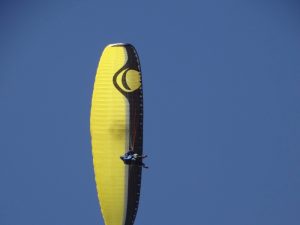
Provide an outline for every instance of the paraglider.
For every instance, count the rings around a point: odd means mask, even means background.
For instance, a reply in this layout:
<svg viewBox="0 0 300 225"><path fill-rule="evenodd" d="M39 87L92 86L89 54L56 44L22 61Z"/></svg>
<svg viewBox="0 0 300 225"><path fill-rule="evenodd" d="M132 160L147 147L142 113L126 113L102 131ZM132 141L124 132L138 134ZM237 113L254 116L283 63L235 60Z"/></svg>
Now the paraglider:
<svg viewBox="0 0 300 225"><path fill-rule="evenodd" d="M138 208L140 194L141 180L143 161L143 97L141 73L139 59L135 48L129 44L113 44L107 46L102 53L98 67L95 80L91 108L90 126L94 169L96 183L102 214L106 225L133 225ZM130 148L132 155L138 163L132 163L126 164L119 158L126 154Z"/></svg>
<svg viewBox="0 0 300 225"><path fill-rule="evenodd" d="M148 168L149 167L145 165L142 161L142 159L146 158L148 156L146 155L139 155L132 150L130 148L129 151L124 154L125 155L120 156L120 159L123 160L124 164L129 165L133 165L133 164L141 166L144 168Z"/></svg>

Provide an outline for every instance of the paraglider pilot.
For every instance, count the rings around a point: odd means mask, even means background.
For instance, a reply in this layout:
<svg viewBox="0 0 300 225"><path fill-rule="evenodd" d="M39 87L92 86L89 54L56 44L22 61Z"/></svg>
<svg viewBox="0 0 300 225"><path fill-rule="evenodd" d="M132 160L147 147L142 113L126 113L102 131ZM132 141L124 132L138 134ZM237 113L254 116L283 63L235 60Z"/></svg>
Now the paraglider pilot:
<svg viewBox="0 0 300 225"><path fill-rule="evenodd" d="M120 156L120 159L125 163L123 164L130 165L132 164L142 166L143 168L147 168L149 167L145 165L142 161L142 159L146 158L148 156L146 155L139 155L136 153L130 148L123 156Z"/></svg>

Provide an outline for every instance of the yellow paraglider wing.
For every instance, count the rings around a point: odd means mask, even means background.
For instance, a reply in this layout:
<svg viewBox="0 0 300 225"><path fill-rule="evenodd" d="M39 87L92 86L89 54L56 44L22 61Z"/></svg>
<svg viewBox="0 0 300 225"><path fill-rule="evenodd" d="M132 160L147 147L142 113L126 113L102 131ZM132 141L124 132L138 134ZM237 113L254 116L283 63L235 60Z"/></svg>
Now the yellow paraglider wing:
<svg viewBox="0 0 300 225"><path fill-rule="evenodd" d="M142 133L143 105L141 75L139 60L136 51L132 45L126 44L116 44L107 46L103 52L99 64L95 80L92 101L90 124L92 144L93 161L99 201L100 201L102 214L106 225L132 225L135 219L139 200L141 179L141 167L137 166L128 166L124 165L120 158L130 147L138 154L142 154Z"/></svg>

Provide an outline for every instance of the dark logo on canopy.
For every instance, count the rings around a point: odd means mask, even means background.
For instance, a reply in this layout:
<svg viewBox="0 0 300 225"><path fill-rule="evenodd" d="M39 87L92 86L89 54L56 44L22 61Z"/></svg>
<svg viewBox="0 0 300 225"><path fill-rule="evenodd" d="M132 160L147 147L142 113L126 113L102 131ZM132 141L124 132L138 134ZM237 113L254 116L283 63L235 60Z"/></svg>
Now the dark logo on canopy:
<svg viewBox="0 0 300 225"><path fill-rule="evenodd" d="M119 91L123 93L124 92L129 93L127 92L132 92L140 88L141 84L141 76L139 71L133 69L127 68L126 68L120 70L115 74L113 78L113 82L116 87Z"/></svg>

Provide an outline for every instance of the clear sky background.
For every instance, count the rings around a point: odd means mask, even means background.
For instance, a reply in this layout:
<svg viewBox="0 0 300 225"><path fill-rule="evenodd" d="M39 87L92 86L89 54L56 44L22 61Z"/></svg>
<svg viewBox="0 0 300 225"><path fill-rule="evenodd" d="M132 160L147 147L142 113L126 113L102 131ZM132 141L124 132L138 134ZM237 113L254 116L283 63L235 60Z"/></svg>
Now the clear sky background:
<svg viewBox="0 0 300 225"><path fill-rule="evenodd" d="M6 0L0 2L0 225L103 225L99 207L93 173L89 126L90 104L95 73L102 50L108 43L131 42L139 52L143 72L145 115L144 138L144 152L150 156L146 162L151 168L143 173L141 201L135 225L300 225L300 61L300 3L290 0L251 0L144 1L58 0L46 1L30 0L26 1Z"/></svg>

